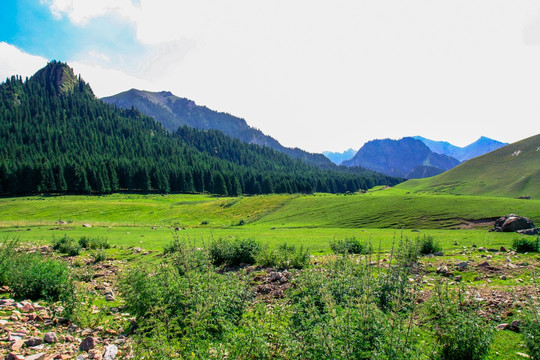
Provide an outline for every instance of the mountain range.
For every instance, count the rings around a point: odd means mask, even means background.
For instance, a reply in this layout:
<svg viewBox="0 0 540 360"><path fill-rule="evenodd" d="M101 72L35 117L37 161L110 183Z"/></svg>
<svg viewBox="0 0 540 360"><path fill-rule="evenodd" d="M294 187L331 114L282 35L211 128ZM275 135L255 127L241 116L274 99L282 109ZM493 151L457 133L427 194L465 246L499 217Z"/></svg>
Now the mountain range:
<svg viewBox="0 0 540 360"><path fill-rule="evenodd" d="M337 152L323 151L323 153L322 154L332 161L334 163L338 165L339 165L344 161L351 159L356 153L357 151L351 148L343 152Z"/></svg>
<svg viewBox="0 0 540 360"><path fill-rule="evenodd" d="M432 178L411 180L397 186L412 192L425 192L462 195L477 195L515 197L530 197L534 199L540 198L540 135L536 135L520 141L510 144L481 156L473 158L446 172ZM511 211L517 211L517 208Z"/></svg>
<svg viewBox="0 0 540 360"><path fill-rule="evenodd" d="M133 89L108 97L101 98L105 102L126 109L134 108L146 115L152 117L172 133L182 126L188 126L203 130L213 129L218 130L231 137L236 138L246 143L269 147L297 159L301 159L307 163L323 168L333 168L333 164L328 158L321 154L310 153L297 148L288 148L283 146L275 139L248 125L245 120L229 114L212 110L204 106L197 105L194 101L184 98L178 97L167 91L155 92Z"/></svg>
<svg viewBox="0 0 540 360"><path fill-rule="evenodd" d="M353 192L377 185L395 185L402 180L357 167L352 169L337 166L327 160L331 169L325 170L290 157L269 147L246 143L213 129L201 131L193 127L183 126L172 132L168 131L159 123L134 108L124 109L107 104L95 97L90 86L79 77L75 76L72 69L64 63L53 61L27 80L14 76L0 84L0 195L14 195L40 193L57 193L100 194L120 191L157 192L211 193L219 195L262 194L271 193Z"/></svg>
<svg viewBox="0 0 540 360"><path fill-rule="evenodd" d="M430 150L422 141L410 137L406 137L398 140L387 139L370 141L363 145L357 153L349 160L342 162L342 165L349 166L358 166L393 176L405 178L413 178L431 176L437 175L458 165L460 161L447 155L438 154Z"/></svg>
<svg viewBox="0 0 540 360"><path fill-rule="evenodd" d="M453 157L462 162L466 161L475 157L480 156L500 148L509 144L504 143L482 136L476 141L464 147L459 147L444 141L435 141L419 136L414 136L413 138L421 141L429 147L432 152Z"/></svg>

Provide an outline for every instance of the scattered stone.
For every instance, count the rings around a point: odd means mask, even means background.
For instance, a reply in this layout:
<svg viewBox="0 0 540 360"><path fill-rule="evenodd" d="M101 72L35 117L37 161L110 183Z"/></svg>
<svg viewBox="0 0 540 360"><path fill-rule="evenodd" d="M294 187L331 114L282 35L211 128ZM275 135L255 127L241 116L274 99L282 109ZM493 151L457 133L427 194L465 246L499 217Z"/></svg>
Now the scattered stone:
<svg viewBox="0 0 540 360"><path fill-rule="evenodd" d="M24 358L26 360L44 360L46 356L46 354L44 353L37 353L39 354L30 355Z"/></svg>
<svg viewBox="0 0 540 360"><path fill-rule="evenodd" d="M512 321L512 322L510 326L511 329L515 331L519 331L520 323L520 321L519 320L516 320Z"/></svg>
<svg viewBox="0 0 540 360"><path fill-rule="evenodd" d="M0 299L0 306L11 306L16 302L13 299Z"/></svg>
<svg viewBox="0 0 540 360"><path fill-rule="evenodd" d="M112 345L107 346L107 347L103 357L103 360L114 360L118 352L118 350L117 346L113 345Z"/></svg>
<svg viewBox="0 0 540 360"><path fill-rule="evenodd" d="M503 246L502 245L499 251L502 252L507 252L508 250Z"/></svg>
<svg viewBox="0 0 540 360"><path fill-rule="evenodd" d="M487 261L485 262L483 262L477 265L479 267L489 267L490 265Z"/></svg>
<svg viewBox="0 0 540 360"><path fill-rule="evenodd" d="M444 255L443 251L440 251L433 254L436 256L443 256Z"/></svg>
<svg viewBox="0 0 540 360"><path fill-rule="evenodd" d="M498 330L503 330L507 329L510 325L507 323L502 323L504 324L500 324L495 328Z"/></svg>
<svg viewBox="0 0 540 360"><path fill-rule="evenodd" d="M82 225L82 226L86 228L90 228L93 226L90 224L86 223Z"/></svg>
<svg viewBox="0 0 540 360"><path fill-rule="evenodd" d="M5 358L5 360L24 360L25 358L24 356L12 353L9 353Z"/></svg>
<svg viewBox="0 0 540 360"><path fill-rule="evenodd" d="M50 343L48 344L55 343L58 341L57 335L53 332L49 332L44 335L44 339L43 339L45 343Z"/></svg>
<svg viewBox="0 0 540 360"><path fill-rule="evenodd" d="M18 351L24 346L25 342L21 339L17 340L10 346L11 351Z"/></svg>
<svg viewBox="0 0 540 360"><path fill-rule="evenodd" d="M33 337L25 341L25 343L28 347L32 347L40 345L43 343L43 339L42 339L38 337Z"/></svg>
<svg viewBox="0 0 540 360"><path fill-rule="evenodd" d="M466 269L468 267L469 263L467 262L461 262L457 264L456 263L456 267L460 268L461 269Z"/></svg>
<svg viewBox="0 0 540 360"><path fill-rule="evenodd" d="M34 311L34 310L33 306L29 303L24 303L21 309L21 312L24 313L30 313Z"/></svg>
<svg viewBox="0 0 540 360"><path fill-rule="evenodd" d="M81 343L79 346L80 350L83 351L87 351L87 352L92 349L94 349L97 343L97 339L93 337L86 337Z"/></svg>
<svg viewBox="0 0 540 360"><path fill-rule="evenodd" d="M436 272L443 275L448 275L449 273L448 268L446 266L442 266L437 268Z"/></svg>
<svg viewBox="0 0 540 360"><path fill-rule="evenodd" d="M499 279L503 280L507 280L507 277L504 275L503 275L499 277L501 278Z"/></svg>
<svg viewBox="0 0 540 360"><path fill-rule="evenodd" d="M455 277L454 276L454 280L457 282L461 282L462 281L462 277L463 276L459 275Z"/></svg>

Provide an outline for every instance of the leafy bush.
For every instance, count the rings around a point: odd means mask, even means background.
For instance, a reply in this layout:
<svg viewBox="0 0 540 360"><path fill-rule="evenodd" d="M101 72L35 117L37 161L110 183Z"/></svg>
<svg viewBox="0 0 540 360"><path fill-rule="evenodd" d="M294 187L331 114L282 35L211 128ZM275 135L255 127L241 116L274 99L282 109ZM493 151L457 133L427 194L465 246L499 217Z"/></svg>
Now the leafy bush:
<svg viewBox="0 0 540 360"><path fill-rule="evenodd" d="M53 240L53 249L63 254L66 254L70 256L74 256L79 255L81 251L81 247L75 240L71 238L66 235L65 234L62 238Z"/></svg>
<svg viewBox="0 0 540 360"><path fill-rule="evenodd" d="M105 261L107 259L107 255L105 251L101 250L97 250L93 255L93 259L94 263L97 263Z"/></svg>
<svg viewBox="0 0 540 360"><path fill-rule="evenodd" d="M88 237L84 236L79 239L78 243L81 248L94 250L95 249L108 249L110 248L110 244L108 240L109 239L98 237Z"/></svg>
<svg viewBox="0 0 540 360"><path fill-rule="evenodd" d="M301 269L309 265L310 259L308 250L302 246L298 247L293 245L281 244L277 248L271 249L267 246L263 247L257 255L256 262L258 264L265 267L273 267L282 269L291 268Z"/></svg>
<svg viewBox="0 0 540 360"><path fill-rule="evenodd" d="M431 318L431 324L437 343L437 358L445 360L476 360L483 359L488 354L493 337L493 329L485 319L476 314L475 309L467 305L460 293L454 293L440 287L429 303L428 312Z"/></svg>
<svg viewBox="0 0 540 360"><path fill-rule="evenodd" d="M191 271L208 271L208 269L212 267L209 254L206 249L196 247L194 243L187 241L181 241L177 236L174 241L165 247L164 251L167 261L175 266L178 272L182 275Z"/></svg>
<svg viewBox="0 0 540 360"><path fill-rule="evenodd" d="M3 286L7 284L8 277L9 273L9 267L13 264L15 257L16 253L16 249L18 241L16 238L11 240L6 240L0 243L0 286Z"/></svg>
<svg viewBox="0 0 540 360"><path fill-rule="evenodd" d="M438 242L434 241L433 237L431 236L425 236L421 239L419 238L417 239L419 252L423 255L434 254L442 250L442 248Z"/></svg>
<svg viewBox="0 0 540 360"><path fill-rule="evenodd" d="M63 300L70 296L74 292L73 282L67 265L57 260L44 258L43 256L36 254L19 254L15 258L7 276L7 284L10 288L14 297L34 300L43 299L54 301Z"/></svg>
<svg viewBox="0 0 540 360"><path fill-rule="evenodd" d="M222 265L237 266L241 264L254 264L256 256L262 247L259 242L252 239L220 239L216 241L212 241L209 246L209 255L214 265L218 266Z"/></svg>
<svg viewBox="0 0 540 360"><path fill-rule="evenodd" d="M524 312L523 325L523 332L526 342L527 347L530 355L532 359L540 359L540 309L537 305L531 304L529 308Z"/></svg>
<svg viewBox="0 0 540 360"><path fill-rule="evenodd" d="M296 334L300 349L297 357L303 358L348 359L406 359L415 358L414 354L420 351L416 339L417 330L412 322L400 314L400 310L386 312L377 306L376 292L378 277L373 268L367 265L353 261L351 257L341 257L317 269L313 268L302 272L296 280L294 292L290 295L293 311L291 322L291 331Z"/></svg>
<svg viewBox="0 0 540 360"><path fill-rule="evenodd" d="M350 238L347 238L343 240L336 240L330 242L330 248L335 254L339 254L343 255L348 254L362 254L371 252L367 246L365 249L362 243L354 237Z"/></svg>
<svg viewBox="0 0 540 360"><path fill-rule="evenodd" d="M222 341L229 330L238 324L250 297L247 282L236 273L216 274L210 266L205 270L192 270L182 273L172 264L166 263L159 266L138 267L128 271L121 283L121 290L126 303L126 310L137 317L139 339L136 350L139 354L162 354L162 357L152 355L150 358L209 358L208 353L213 343Z"/></svg>
<svg viewBox="0 0 540 360"><path fill-rule="evenodd" d="M514 248L516 252L522 253L529 252L539 252L540 250L540 237L538 237L534 240L535 239L520 238L522 239L515 239L513 242L513 248Z"/></svg>

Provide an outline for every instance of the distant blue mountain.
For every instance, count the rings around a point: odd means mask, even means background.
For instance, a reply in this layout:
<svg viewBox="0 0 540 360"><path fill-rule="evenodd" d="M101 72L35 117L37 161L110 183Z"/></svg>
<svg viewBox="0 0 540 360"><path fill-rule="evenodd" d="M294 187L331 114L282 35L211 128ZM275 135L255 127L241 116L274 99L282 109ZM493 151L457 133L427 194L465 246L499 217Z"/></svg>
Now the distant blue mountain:
<svg viewBox="0 0 540 360"><path fill-rule="evenodd" d="M460 163L457 159L446 155L436 153L430 150L428 146L421 141L410 137L406 137L398 140L387 139L370 141L364 144L360 150L350 159L342 162L342 165L349 166L358 166L392 176L406 178L417 178L437 175L456 166Z"/></svg>
<svg viewBox="0 0 540 360"><path fill-rule="evenodd" d="M339 152L334 152L324 151L323 154L324 155L334 163L338 165L342 164L340 163L342 162L350 159L356 154L356 150L355 150L351 148L341 153Z"/></svg>
<svg viewBox="0 0 540 360"><path fill-rule="evenodd" d="M459 147L451 144L445 141L435 141L419 136L415 136L412 138L422 141L432 151L439 154L450 156L457 159L462 162L498 149L509 144L504 143L482 136L476 141L465 147Z"/></svg>

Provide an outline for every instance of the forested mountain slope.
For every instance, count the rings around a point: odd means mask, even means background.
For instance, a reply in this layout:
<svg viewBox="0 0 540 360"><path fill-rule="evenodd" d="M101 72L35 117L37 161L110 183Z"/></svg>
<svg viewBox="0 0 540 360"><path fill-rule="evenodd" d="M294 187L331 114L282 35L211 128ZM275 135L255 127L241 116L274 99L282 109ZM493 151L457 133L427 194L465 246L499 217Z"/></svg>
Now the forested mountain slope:
<svg viewBox="0 0 540 360"><path fill-rule="evenodd" d="M178 97L167 91L155 92L133 89L113 96L102 98L104 102L126 109L135 108L144 114L152 117L172 133L182 126L188 126L203 130L218 130L227 135L247 143L270 147L294 158L300 159L310 164L323 168L333 168L331 161L321 154L310 153L297 148L288 148L283 146L275 139L248 125L245 120L227 113L215 111L204 106L200 106L191 100Z"/></svg>
<svg viewBox="0 0 540 360"><path fill-rule="evenodd" d="M135 110L125 110L106 104L94 96L89 85L75 75L65 63L51 62L27 81L15 76L0 85L0 194L6 195L42 192L51 193L105 193L118 191L207 192L223 195L254 194L278 192L286 193L322 191L335 192L355 191L378 184L396 185L400 180L362 169L350 171L326 171L292 159L270 148L246 144L230 138L219 132L182 129L171 134L152 119Z"/></svg>

